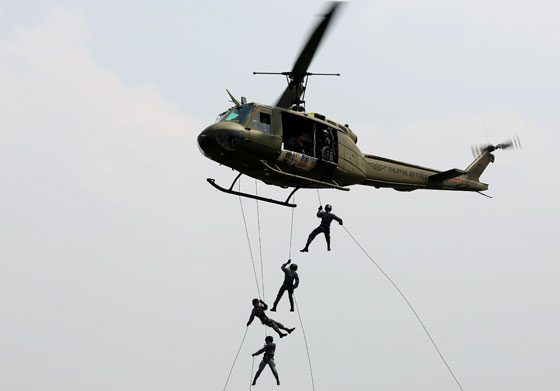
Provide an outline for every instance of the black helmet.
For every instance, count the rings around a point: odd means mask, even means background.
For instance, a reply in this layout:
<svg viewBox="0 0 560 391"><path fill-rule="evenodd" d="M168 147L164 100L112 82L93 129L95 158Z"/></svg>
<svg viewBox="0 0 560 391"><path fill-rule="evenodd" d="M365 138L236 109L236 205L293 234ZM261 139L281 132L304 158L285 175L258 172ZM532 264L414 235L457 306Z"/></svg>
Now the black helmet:
<svg viewBox="0 0 560 391"><path fill-rule="evenodd" d="M295 271L296 271L298 267L297 264L291 264L290 266L290 270Z"/></svg>
<svg viewBox="0 0 560 391"><path fill-rule="evenodd" d="M256 298L252 300L252 304L255 305L259 304L260 300L257 298Z"/></svg>
<svg viewBox="0 0 560 391"><path fill-rule="evenodd" d="M267 336L265 339L266 342L273 342L273 337L271 336Z"/></svg>
<svg viewBox="0 0 560 391"><path fill-rule="evenodd" d="M325 209L328 213L329 212L332 210L332 206L329 204L328 203L325 207Z"/></svg>

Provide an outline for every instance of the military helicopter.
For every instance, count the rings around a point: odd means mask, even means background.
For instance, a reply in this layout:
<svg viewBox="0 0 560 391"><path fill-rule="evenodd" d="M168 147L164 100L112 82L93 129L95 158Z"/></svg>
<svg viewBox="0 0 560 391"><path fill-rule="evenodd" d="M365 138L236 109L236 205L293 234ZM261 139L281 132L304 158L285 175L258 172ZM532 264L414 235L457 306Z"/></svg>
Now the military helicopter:
<svg viewBox="0 0 560 391"><path fill-rule="evenodd" d="M332 2L304 46L291 71L287 72L252 72L256 74L277 74L286 76L288 85L275 105L271 106L258 103L248 103L243 96L239 102L226 90L235 106L218 115L216 122L202 131L198 137L199 148L205 156L239 172L229 188L220 187L213 178L207 178L208 182L218 190L232 194L290 207L297 205L289 202L295 192L303 188L329 188L348 191L348 186L361 185L392 188L399 191L411 191L419 189L449 190L479 192L487 190L488 185L478 180L490 162L494 162L494 150L521 146L517 137L504 143L477 147L477 157L465 170L455 168L445 171L441 171L383 157L362 153L357 146L357 136L348 126L334 121L318 113L306 113L304 100L308 77L315 75L340 75L308 72L309 65L330 23L341 6L341 2ZM277 200L233 190L234 185L242 174L258 179L267 184L293 189L285 201Z"/></svg>

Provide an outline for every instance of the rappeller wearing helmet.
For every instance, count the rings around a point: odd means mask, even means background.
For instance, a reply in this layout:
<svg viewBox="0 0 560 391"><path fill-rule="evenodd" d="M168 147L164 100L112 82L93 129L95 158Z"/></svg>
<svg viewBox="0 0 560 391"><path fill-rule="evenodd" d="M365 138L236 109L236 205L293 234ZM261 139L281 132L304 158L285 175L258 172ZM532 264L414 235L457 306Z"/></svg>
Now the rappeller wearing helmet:
<svg viewBox="0 0 560 391"><path fill-rule="evenodd" d="M268 318L264 311L269 307L261 300L256 298L252 300L253 307L247 326L251 324L255 317L259 318L262 324L272 328L279 334L280 338L285 337L287 334L282 333L280 330L284 330L288 332L288 334L292 333L296 328L287 328L280 323L272 319Z"/></svg>
<svg viewBox="0 0 560 391"><path fill-rule="evenodd" d="M322 210L322 206L319 206L317 214L317 217L321 218L321 222L319 226L311 232L309 236L306 244L304 248L299 251L304 252L308 252L308 248L310 244L319 233L324 233L327 244L327 250L330 251L330 225L333 219L339 222L341 226L343 223L342 219L335 215L336 214L331 213L332 207L329 203L325 207L325 211Z"/></svg>
<svg viewBox="0 0 560 391"><path fill-rule="evenodd" d="M290 259L280 267L283 272L284 272L285 276L283 284L280 288L272 308L271 307L271 311L276 311L276 307L283 295L286 290L288 291L288 295L290 303L290 311L293 312L294 310L294 305L293 294L294 290L298 287L299 283L299 278L297 272L297 268L298 268L296 264L290 264L292 259ZM288 263L291 266L287 267Z"/></svg>
<svg viewBox="0 0 560 391"><path fill-rule="evenodd" d="M256 385L257 378L258 378L265 367L268 364L277 382L277 385L280 385L279 377L276 368L274 360L274 356L276 345L273 341L273 337L268 335L265 339L265 344L263 348L256 352L251 355L254 357L264 352L263 358L255 375L252 385Z"/></svg>

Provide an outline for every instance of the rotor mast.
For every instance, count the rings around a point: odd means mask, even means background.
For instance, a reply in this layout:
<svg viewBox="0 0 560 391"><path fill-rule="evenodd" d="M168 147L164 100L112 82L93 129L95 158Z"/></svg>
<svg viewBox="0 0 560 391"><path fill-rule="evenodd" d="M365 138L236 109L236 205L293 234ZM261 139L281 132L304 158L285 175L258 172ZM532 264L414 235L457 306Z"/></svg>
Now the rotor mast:
<svg viewBox="0 0 560 391"><path fill-rule="evenodd" d="M299 75L295 76L290 72L253 72L253 74L280 75L285 75L288 85L283 96L275 106L285 107L282 98L286 95L286 91L289 91L289 95L290 101L288 106L291 110L303 112L305 111L305 93L309 76L317 75L326 76L340 76L340 73L316 73L306 72L301 76Z"/></svg>

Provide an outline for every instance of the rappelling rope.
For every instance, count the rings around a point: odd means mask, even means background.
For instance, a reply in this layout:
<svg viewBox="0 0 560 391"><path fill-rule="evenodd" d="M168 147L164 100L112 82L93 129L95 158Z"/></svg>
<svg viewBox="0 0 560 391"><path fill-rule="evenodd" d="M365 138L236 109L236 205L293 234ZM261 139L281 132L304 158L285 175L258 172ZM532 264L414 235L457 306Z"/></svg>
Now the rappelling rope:
<svg viewBox="0 0 560 391"><path fill-rule="evenodd" d="M231 368L230 370L223 390L225 391L227 386L234 367L238 357L243 345L247 334L248 328L248 326L247 326L244 333L241 343L237 352Z"/></svg>
<svg viewBox="0 0 560 391"><path fill-rule="evenodd" d="M259 286L257 274L254 259L250 241L244 210L242 200L240 195L239 199L243 220L246 234L249 250L252 263L253 270L258 293L258 297L261 298L261 294ZM241 192L241 181L239 181L239 192Z"/></svg>
<svg viewBox="0 0 560 391"><path fill-rule="evenodd" d="M443 355L440 351L434 340L430 334L427 328L416 311L412 305L401 290L396 284L371 256L367 252L355 238L348 230L345 225L343 227L345 230L352 239L358 246L362 251L378 269L386 278L393 286L398 292L404 300L417 319L440 357L457 384L461 391L463 391L463 388L447 362Z"/></svg>
<svg viewBox="0 0 560 391"><path fill-rule="evenodd" d="M313 391L315 391L315 387L313 374L310 356L309 349L306 336L305 331L300 313L299 307L296 299L295 292L293 295L294 301L302 330L302 332L304 339L307 355L310 372L312 387Z"/></svg>
<svg viewBox="0 0 560 391"><path fill-rule="evenodd" d="M256 200L257 223L258 226L259 244L260 263L261 269L261 275L262 293L262 297L263 301L266 301L265 296L264 275L263 258L262 251L261 232L260 221L259 202L260 201ZM258 196L258 182L255 178L255 195Z"/></svg>
<svg viewBox="0 0 560 391"><path fill-rule="evenodd" d="M252 265L259 299L261 298L261 294L259 286L257 274L249 235L246 218L245 215L241 196L239 196L240 206L242 214L245 229ZM224 391L225 391L231 375L239 354L244 343L248 330L248 326L247 326L241 343L236 355L233 363L228 375L226 382L224 386ZM259 236L259 246L261 249L260 226L260 218L258 218ZM263 279L263 302L264 300L264 277ZM239 181L239 192L241 192L241 181ZM262 270L262 248L261 250L261 272ZM259 216L258 209L258 200L257 203L257 216ZM253 367L251 370L251 376L252 378ZM265 325L265 336L267 335ZM254 363L254 356L253 358L253 365Z"/></svg>
<svg viewBox="0 0 560 391"><path fill-rule="evenodd" d="M254 364L255 358L256 357L252 356L252 363L250 379L249 386L249 390L251 390L253 378Z"/></svg>
<svg viewBox="0 0 560 391"><path fill-rule="evenodd" d="M292 253L292 242L293 230L294 214L295 208L291 208L291 223L290 230L289 249L289 255L288 259L291 259ZM295 196L294 194L293 202L295 203Z"/></svg>
<svg viewBox="0 0 560 391"><path fill-rule="evenodd" d="M321 198L319 193L319 189L318 188L316 189L319 202L320 206L322 206Z"/></svg>
<svg viewBox="0 0 560 391"><path fill-rule="evenodd" d="M297 312L304 339L310 372L312 387L313 391L315 391L315 387L313 374L310 356L307 340L303 323L298 304L296 298L295 291L293 297ZM289 259L291 259L292 241L293 232L294 212L294 208L292 208L291 219L290 231L289 250ZM294 198L294 204L295 202L295 196Z"/></svg>

